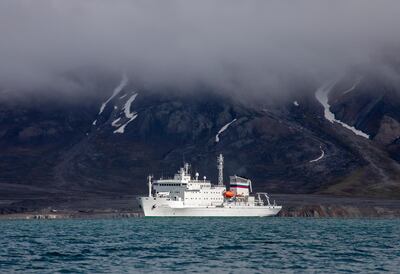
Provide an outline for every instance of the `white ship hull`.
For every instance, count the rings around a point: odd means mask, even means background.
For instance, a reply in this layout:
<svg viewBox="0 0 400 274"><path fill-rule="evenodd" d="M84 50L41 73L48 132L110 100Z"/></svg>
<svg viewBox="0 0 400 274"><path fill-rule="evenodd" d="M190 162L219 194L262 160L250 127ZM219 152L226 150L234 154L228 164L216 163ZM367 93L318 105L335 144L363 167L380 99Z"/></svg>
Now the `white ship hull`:
<svg viewBox="0 0 400 274"><path fill-rule="evenodd" d="M146 197L142 197L138 199L146 217L261 217L274 216L281 210L282 206L258 206L236 205L230 205L226 204L222 206L184 206L182 202L169 201L162 199L155 199Z"/></svg>
<svg viewBox="0 0 400 274"><path fill-rule="evenodd" d="M148 176L148 197L139 197L139 202L145 216L148 217L262 217L273 216L279 213L282 207L275 204L275 200L271 205L268 193L256 193L251 196L252 188L251 180L235 175L229 177L229 191L223 182L223 157L221 153L217 158L218 162L218 184L214 185L204 176L203 180L199 180L199 173L196 173L193 179L189 170L190 166L187 162L178 171L173 178L161 178L158 180L153 180L151 175Z"/></svg>

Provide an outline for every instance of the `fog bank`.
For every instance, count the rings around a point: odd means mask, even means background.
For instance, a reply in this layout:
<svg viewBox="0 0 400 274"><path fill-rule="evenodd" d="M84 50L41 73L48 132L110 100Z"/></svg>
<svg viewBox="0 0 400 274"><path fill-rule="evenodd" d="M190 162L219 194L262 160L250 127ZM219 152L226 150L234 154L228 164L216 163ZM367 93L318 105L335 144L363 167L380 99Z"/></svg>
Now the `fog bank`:
<svg viewBox="0 0 400 274"><path fill-rule="evenodd" d="M298 81L321 82L340 74L353 66L376 66L383 51L398 47L400 40L398 29L400 25L400 2L394 0L372 1L367 0L337 1L314 0L288 1L226 1L143 1L45 0L41 1L3 0L0 4L0 89L15 92L26 90L33 91L44 89L54 92L61 90L75 94L85 92L88 86L70 76L83 71L109 71L115 73L125 71L137 82L150 87L171 87L183 90L199 85L204 85L223 92L233 92L237 94L280 94L294 88Z"/></svg>

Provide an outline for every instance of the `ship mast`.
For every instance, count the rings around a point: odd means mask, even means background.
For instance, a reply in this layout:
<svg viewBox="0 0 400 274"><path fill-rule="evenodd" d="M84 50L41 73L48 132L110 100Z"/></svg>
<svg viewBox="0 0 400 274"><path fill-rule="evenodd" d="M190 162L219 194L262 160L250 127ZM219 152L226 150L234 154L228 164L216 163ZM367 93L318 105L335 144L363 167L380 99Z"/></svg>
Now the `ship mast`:
<svg viewBox="0 0 400 274"><path fill-rule="evenodd" d="M219 186L223 186L223 167L224 159L222 154L221 154L217 157L217 161L218 165L217 164L218 172L218 184Z"/></svg>
<svg viewBox="0 0 400 274"><path fill-rule="evenodd" d="M153 176L151 175L149 175L148 178L148 183L149 193L149 197L152 197L152 180Z"/></svg>

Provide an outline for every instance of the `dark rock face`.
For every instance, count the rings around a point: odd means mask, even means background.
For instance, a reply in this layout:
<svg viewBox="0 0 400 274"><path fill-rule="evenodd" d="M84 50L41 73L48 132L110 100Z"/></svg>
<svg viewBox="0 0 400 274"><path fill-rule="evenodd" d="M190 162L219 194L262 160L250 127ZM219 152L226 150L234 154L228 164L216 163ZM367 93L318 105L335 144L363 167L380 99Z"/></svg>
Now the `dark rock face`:
<svg viewBox="0 0 400 274"><path fill-rule="evenodd" d="M384 145L388 145L392 143L397 140L400 136L400 123L398 122L394 119L389 116L385 115L382 119L377 133L374 138L374 140Z"/></svg>
<svg viewBox="0 0 400 274"><path fill-rule="evenodd" d="M123 134L114 133L111 119L106 119L109 114L114 119L118 110L113 109L104 119L101 123L92 128L88 136L76 145L79 149L69 151L67 159L57 166L57 174L61 180L66 180L65 185L71 186L72 181L80 185L84 181L88 186L97 185L98 190L103 189L107 191L130 188L135 192L145 188L144 179L147 173L154 173L158 175L172 175L185 160L193 163L192 169L214 180L216 179L216 154L223 153L226 159L225 174L238 174L254 179L256 189L290 192L311 192L320 189L324 184L329 185L330 180L322 181L321 177L334 179L338 174L345 175L363 163L339 141L331 138L323 141L319 136L318 124L304 127L301 122L287 120L290 112L283 114L261 109L253 109L224 98L204 98L194 102L189 98L162 98L154 105L155 99L139 95L132 107L138 113L138 117L129 124ZM310 162L321 154L322 148L330 159L319 162ZM215 140L219 130L233 119L237 119L227 129L219 134L219 143ZM107 186L104 181L114 182Z"/></svg>
<svg viewBox="0 0 400 274"><path fill-rule="evenodd" d="M173 175L184 160L192 163L192 170L216 181L216 156L222 152L225 157L225 175L235 174L251 178L257 191L268 191L286 193L325 193L347 195L400 197L400 169L397 156L400 145L398 138L400 114L395 106L397 98L394 92L381 96L368 91L361 79L354 89L344 94L338 94L339 87L346 83L338 83L330 97L331 109L337 118L371 135L373 141L360 137L336 123L331 123L325 119L322 105L310 94L295 104L291 102L272 107L261 104L253 105L211 93L193 94L182 96L165 93L142 92L128 86L105 105L103 111L99 111L102 101L79 100L67 103L59 98L32 104L2 103L0 114L0 186L15 185L38 188L49 195L53 192L68 195L104 194L113 193L134 194L146 191L145 177L150 173L159 176Z"/></svg>
<svg viewBox="0 0 400 274"><path fill-rule="evenodd" d="M396 83L392 83L386 79L367 74L362 76L350 76L335 85L334 89L331 93L330 102L332 111L338 119L366 132L374 138L382 128L382 123L387 124L390 117L392 123L400 120L400 100L399 91Z"/></svg>

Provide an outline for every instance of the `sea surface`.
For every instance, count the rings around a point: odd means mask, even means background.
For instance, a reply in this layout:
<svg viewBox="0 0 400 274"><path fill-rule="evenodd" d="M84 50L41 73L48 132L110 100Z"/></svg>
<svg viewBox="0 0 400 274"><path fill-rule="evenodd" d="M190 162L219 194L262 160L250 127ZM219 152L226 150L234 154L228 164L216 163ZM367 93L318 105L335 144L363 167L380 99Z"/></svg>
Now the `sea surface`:
<svg viewBox="0 0 400 274"><path fill-rule="evenodd" d="M368 219L323 219L301 218L139 218L127 219L93 220L34 220L0 221L0 273L20 272L27 273L136 273L140 272L257 273L288 273L319 272L323 273L342 272L370 273L383 272L400 273L400 220Z"/></svg>

